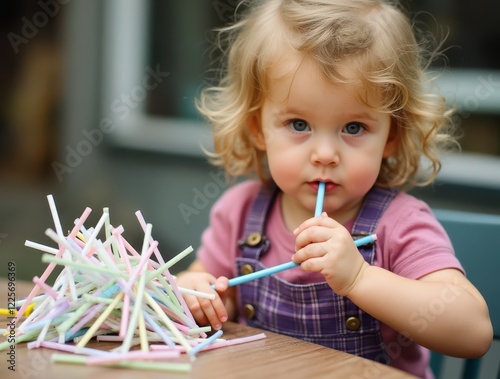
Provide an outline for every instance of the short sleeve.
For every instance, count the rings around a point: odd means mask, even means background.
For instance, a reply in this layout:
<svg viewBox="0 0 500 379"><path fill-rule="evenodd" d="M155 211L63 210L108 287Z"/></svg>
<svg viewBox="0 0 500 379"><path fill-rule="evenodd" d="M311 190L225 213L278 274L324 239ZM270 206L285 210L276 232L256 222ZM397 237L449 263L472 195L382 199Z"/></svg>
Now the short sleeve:
<svg viewBox="0 0 500 379"><path fill-rule="evenodd" d="M197 257L207 270L208 272L217 277L221 276L232 277L236 275L235 262L236 254L238 253L237 244L243 229L245 219L248 211L260 187L260 183L253 181L245 181L234 186L225 191L221 197L215 203L210 212L209 226L204 231L201 237L201 244L197 252Z"/></svg>
<svg viewBox="0 0 500 379"><path fill-rule="evenodd" d="M416 279L433 272L444 269L454 268L463 272L463 268L454 253L452 244L444 229L438 221L427 204L405 193L399 193L382 216L376 231L380 241L377 245L377 255L374 264L407 278Z"/></svg>

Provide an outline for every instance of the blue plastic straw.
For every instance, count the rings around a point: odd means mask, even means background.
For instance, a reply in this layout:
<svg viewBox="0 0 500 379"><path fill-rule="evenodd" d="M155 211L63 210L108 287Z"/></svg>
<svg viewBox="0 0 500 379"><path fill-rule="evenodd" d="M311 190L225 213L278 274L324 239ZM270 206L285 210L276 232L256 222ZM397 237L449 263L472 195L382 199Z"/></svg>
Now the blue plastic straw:
<svg viewBox="0 0 500 379"><path fill-rule="evenodd" d="M300 266L292 261L286 263L278 265L251 273L233 278L229 280L229 286L233 286L245 283L249 281L272 275L295 267ZM376 235L372 234L355 240L354 242L357 247L371 243L376 240Z"/></svg>
<svg viewBox="0 0 500 379"><path fill-rule="evenodd" d="M207 338L195 346L190 350L188 351L188 355L190 355L190 357L193 357L204 348L215 341L218 338L223 334L223 330L219 330L216 332L211 336Z"/></svg>
<svg viewBox="0 0 500 379"><path fill-rule="evenodd" d="M323 207L323 204L325 192L325 183L323 182L319 182L315 210L314 216L316 217L321 215Z"/></svg>

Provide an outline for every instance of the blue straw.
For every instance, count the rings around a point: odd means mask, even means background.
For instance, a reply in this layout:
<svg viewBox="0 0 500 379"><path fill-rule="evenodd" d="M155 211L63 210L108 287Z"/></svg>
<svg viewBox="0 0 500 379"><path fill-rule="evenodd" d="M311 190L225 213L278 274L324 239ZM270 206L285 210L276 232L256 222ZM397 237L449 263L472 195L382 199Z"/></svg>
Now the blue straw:
<svg viewBox="0 0 500 379"><path fill-rule="evenodd" d="M300 266L292 261L286 263L278 265L251 273L233 278L229 280L229 286L233 286L245 283L249 281L272 275L295 267ZM357 247L365 245L374 242L376 239L376 235L372 234L355 240L354 242ZM214 288L214 286L211 287Z"/></svg>
<svg viewBox="0 0 500 379"><path fill-rule="evenodd" d="M188 352L188 356L193 357L204 348L213 342L223 334L223 330L220 330L216 332L211 336L207 338L195 346L190 350Z"/></svg>
<svg viewBox="0 0 500 379"><path fill-rule="evenodd" d="M315 210L314 216L316 217L321 215L323 207L323 204L325 192L325 183L323 182L319 182Z"/></svg>

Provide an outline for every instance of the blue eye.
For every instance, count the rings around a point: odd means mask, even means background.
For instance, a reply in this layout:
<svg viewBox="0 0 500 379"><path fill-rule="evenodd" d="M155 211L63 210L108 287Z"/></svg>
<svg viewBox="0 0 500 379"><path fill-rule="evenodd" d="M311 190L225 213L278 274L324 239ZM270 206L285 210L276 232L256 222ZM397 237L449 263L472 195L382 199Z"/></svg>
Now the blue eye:
<svg viewBox="0 0 500 379"><path fill-rule="evenodd" d="M289 123L290 128L294 131L297 132L302 132L310 130L310 128L307 122L303 120L299 119L294 119L296 120L291 120Z"/></svg>
<svg viewBox="0 0 500 379"><path fill-rule="evenodd" d="M364 129L364 128L361 124L356 122L353 122L348 124L343 128L343 132L348 134L351 135L357 135L361 133Z"/></svg>

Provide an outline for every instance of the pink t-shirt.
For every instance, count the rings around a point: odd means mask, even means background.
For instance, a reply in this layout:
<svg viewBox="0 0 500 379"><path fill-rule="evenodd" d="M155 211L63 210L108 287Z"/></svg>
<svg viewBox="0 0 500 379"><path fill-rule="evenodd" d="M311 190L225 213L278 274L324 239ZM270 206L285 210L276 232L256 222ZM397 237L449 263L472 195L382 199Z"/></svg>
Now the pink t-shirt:
<svg viewBox="0 0 500 379"><path fill-rule="evenodd" d="M389 205L380 220L376 230L377 237L375 265L411 279L417 279L425 275L441 269L452 268L463 270L454 253L450 240L442 227L434 217L428 205L406 193L399 193ZM202 234L202 244L197 253L198 258L208 271L217 277L224 276L230 278L236 276L235 257L241 255L237 243L243 232L246 216L260 186L258 182L249 180L228 189L214 205L210 215L210 225ZM381 333L393 366L425 378L432 378L432 374L428 368L429 356L428 350L406 339L396 331L381 322ZM271 209L267 225L266 234L271 242L269 250L260 261L268 267L290 261L295 251L295 238L292 232L287 229L281 214L281 203L278 198ZM283 279L298 284L325 282L324 277L318 273L304 272L298 267L276 274ZM416 315L414 322L425 322L424 316ZM350 230L354 220L344 227Z"/></svg>

